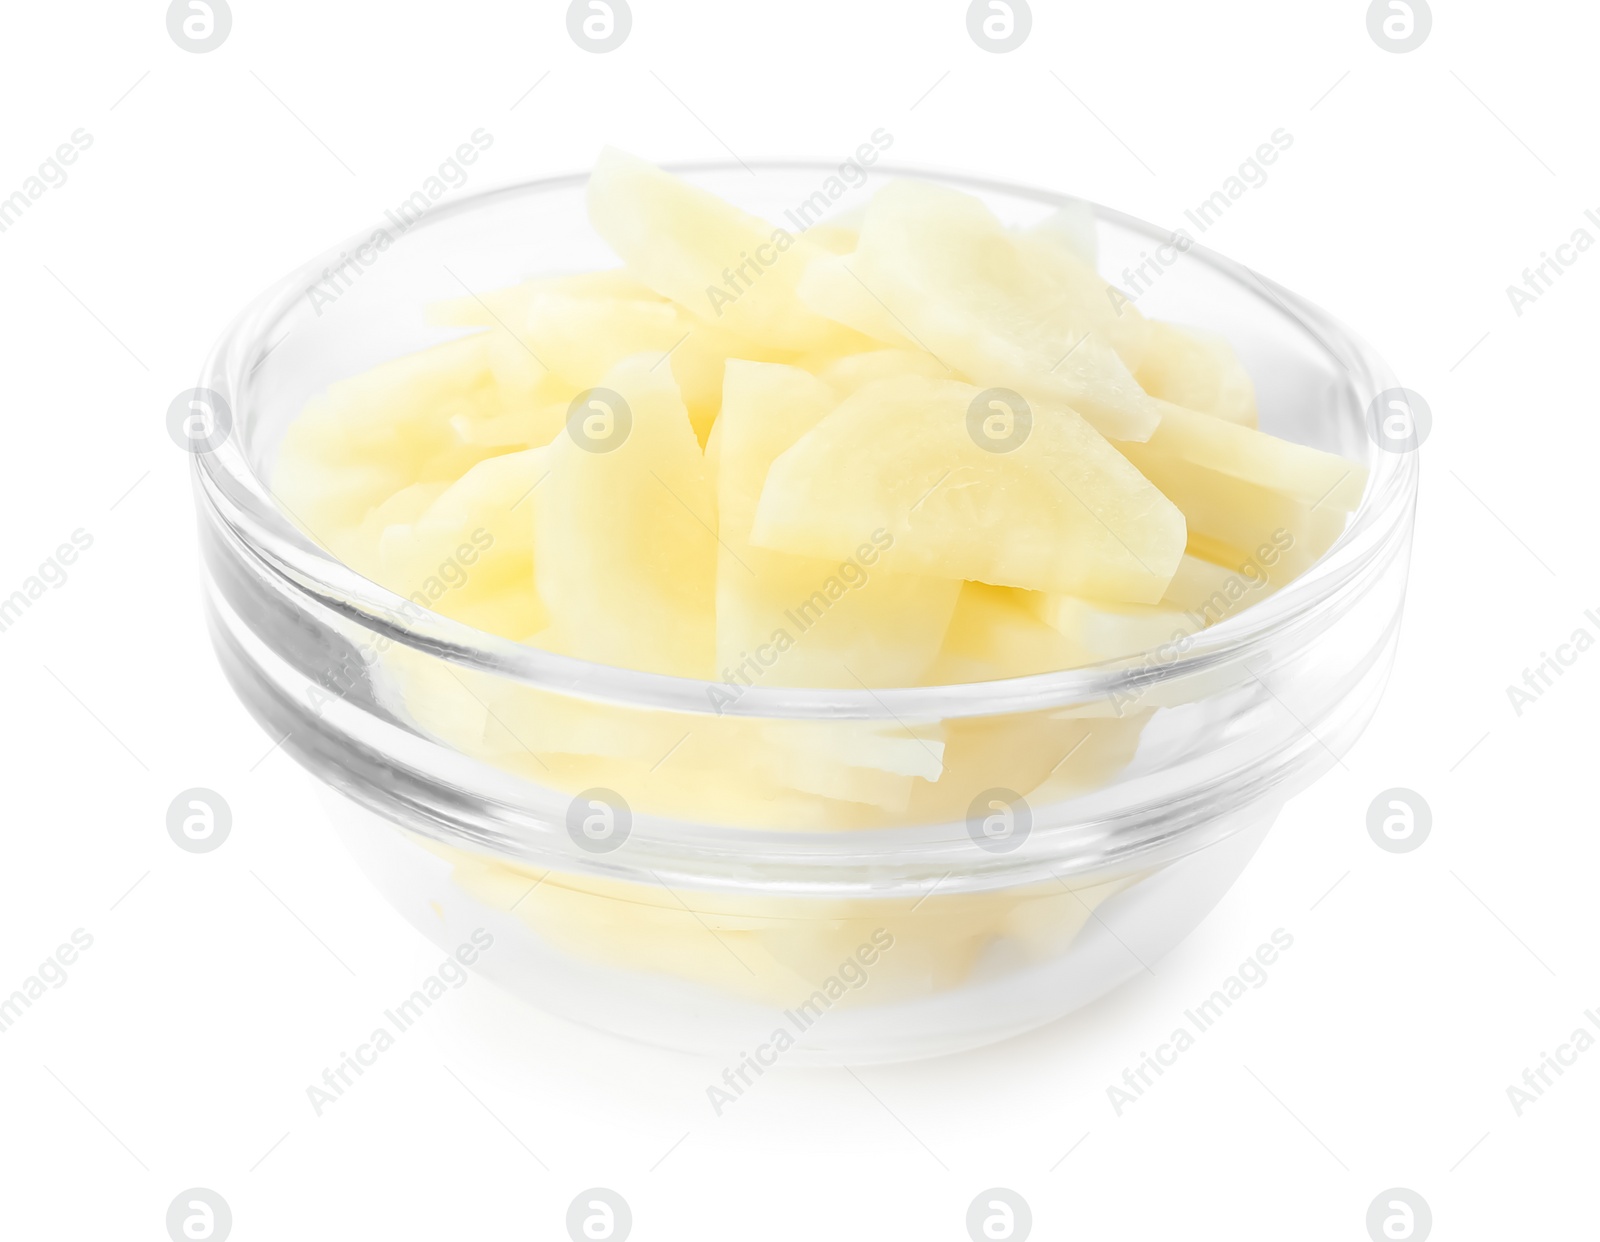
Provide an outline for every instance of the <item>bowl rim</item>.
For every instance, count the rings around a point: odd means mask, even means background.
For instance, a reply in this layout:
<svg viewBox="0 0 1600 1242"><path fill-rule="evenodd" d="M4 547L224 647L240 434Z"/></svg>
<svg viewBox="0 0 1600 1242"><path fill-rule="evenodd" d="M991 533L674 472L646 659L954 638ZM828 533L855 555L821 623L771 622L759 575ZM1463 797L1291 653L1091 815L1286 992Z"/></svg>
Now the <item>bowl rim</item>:
<svg viewBox="0 0 1600 1242"><path fill-rule="evenodd" d="M1150 663L1162 646L1111 661L1017 678L927 686L870 688L741 687L728 703L728 683L646 672L566 656L486 633L431 611L357 574L304 533L248 460L239 426L254 373L289 333L274 334L329 265L373 234L373 224L307 261L254 298L236 316L204 361L199 386L222 395L234 418L233 433L212 450L193 454L197 490L242 546L277 577L348 619L389 639L454 663L571 697L639 709L782 720L874 720L892 723L1011 714L1141 699L1155 686L1249 657L1314 613L1359 595L1369 565L1385 557L1409 528L1420 476L1418 452L1368 448L1369 479L1360 503L1337 541L1304 573L1254 605L1192 635L1170 659ZM1313 304L1244 265L1195 242L1185 258L1204 263L1289 319L1346 372L1364 408L1377 393L1399 386L1383 358L1344 325ZM1100 220L1165 243L1174 233L1123 212L1067 194L936 169L875 164L871 174L922 179L1056 207L1086 203ZM591 174L583 171L494 187L442 203L410 227L394 244L403 246L414 233L514 198L583 187ZM825 160L687 161L661 166L674 174L722 174L749 168L780 172L832 174L838 166Z"/></svg>

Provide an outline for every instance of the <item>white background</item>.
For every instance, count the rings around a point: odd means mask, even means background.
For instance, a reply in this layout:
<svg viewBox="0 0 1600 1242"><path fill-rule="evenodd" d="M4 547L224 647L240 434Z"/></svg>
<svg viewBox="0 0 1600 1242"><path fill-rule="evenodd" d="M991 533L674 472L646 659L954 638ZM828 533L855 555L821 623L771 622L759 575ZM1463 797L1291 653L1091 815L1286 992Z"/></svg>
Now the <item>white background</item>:
<svg viewBox="0 0 1600 1242"><path fill-rule="evenodd" d="M1591 1229L1600 1050L1587 1054L1518 1118L1505 1090L1600 1006L1594 903L1597 650L1518 717L1505 690L1596 609L1594 344L1600 253L1590 252L1519 318L1505 288L1600 209L1593 108L1594 6L1442 3L1420 50L1391 55L1368 38L1364 2L1044 4L1023 47L1000 56L976 48L956 0L635 2L632 37L606 56L576 48L559 2L235 0L232 36L214 53L191 55L168 39L162 3L7 4L0 29L0 197L82 126L94 145L0 240L6 440L0 456L0 596L11 592L78 527L94 545L0 640L9 818L0 884L0 993L8 993L78 927L95 938L68 976L0 1037L0 1232L8 1237L163 1239L166 1205L186 1186L213 1187L233 1206L235 1238L562 1238L566 1204L585 1186L613 1186L633 1205L636 1239L959 1239L974 1194L1004 1184L1030 1200L1037 1238L1366 1238L1366 1207L1385 1187L1409 1186L1431 1203L1438 1239L1575 1236ZM163 414L236 308L282 272L382 215L479 126L495 137L469 188L582 169L608 141L653 159L842 157L881 125L894 135L893 160L1068 190L1174 227L1279 126L1295 144L1205 240L1329 308L1373 342L1432 407L1410 600L1398 664L1379 717L1340 767L1290 805L1246 875L1192 939L1112 998L1056 1026L980 1053L903 1067L773 1074L719 1119L704 1094L720 1066L585 1035L472 980L319 1120L304 1090L441 956L377 898L323 824L311 781L247 717L221 679L201 626L187 457L166 438ZM1295 947L1141 1102L1116 1117L1105 1090L1279 926ZM164 831L172 796L196 784L220 790L234 807L233 836L214 854L181 853ZM1367 805L1391 785L1415 788L1433 807L1433 835L1414 854L1385 854L1366 835Z"/></svg>

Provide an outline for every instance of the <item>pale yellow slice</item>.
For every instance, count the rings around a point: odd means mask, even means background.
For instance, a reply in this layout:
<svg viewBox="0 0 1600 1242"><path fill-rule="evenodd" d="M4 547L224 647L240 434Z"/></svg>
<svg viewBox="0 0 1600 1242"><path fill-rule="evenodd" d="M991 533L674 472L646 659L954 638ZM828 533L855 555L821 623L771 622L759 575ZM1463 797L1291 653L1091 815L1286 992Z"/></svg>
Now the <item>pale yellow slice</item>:
<svg viewBox="0 0 1600 1242"><path fill-rule="evenodd" d="M1145 439L1158 421L1158 411L1117 351L1118 337L1136 339L1139 329L1136 310L1119 316L1099 277L1064 245L1011 233L979 200L956 191L920 182L896 181L882 188L870 204L855 252L818 260L800 282L799 294L810 306L886 343L925 350L951 370L981 386L1008 386L1027 396L1068 402L1105 434L1124 439Z"/></svg>
<svg viewBox="0 0 1600 1242"><path fill-rule="evenodd" d="M714 666L714 598L716 570L715 501L700 448L673 378L646 354L619 364L605 379L605 386L625 399L628 421L615 410L593 416L611 419L595 426L594 437L618 445L603 452L584 447L570 425L547 448L549 477L534 491L534 569L538 594L552 622L536 641L554 650L607 664L686 677L709 677Z"/></svg>
<svg viewBox="0 0 1600 1242"><path fill-rule="evenodd" d="M689 311L697 319L720 326L759 345L801 352L823 348L844 335L839 325L803 305L795 292L807 264L828 251L754 216L635 157L607 147L590 176L588 199L590 221L641 282Z"/></svg>
<svg viewBox="0 0 1600 1242"><path fill-rule="evenodd" d="M1363 466L1346 458L1285 440L1205 414L1163 403L1161 425L1146 443L1118 442L1116 448L1182 511L1192 535L1243 551L1287 541L1286 563L1299 573L1325 551L1344 527L1346 515L1359 505L1368 473Z"/></svg>
<svg viewBox="0 0 1600 1242"><path fill-rule="evenodd" d="M967 581L964 585L936 660L926 676L927 684L953 684L996 680L1033 675L1073 666L1078 650L1061 632L1045 623L1033 605L1037 593Z"/></svg>
<svg viewBox="0 0 1600 1242"><path fill-rule="evenodd" d="M379 541L380 581L394 591L448 616L476 624L493 616L493 631L519 640L545 627L546 619L533 585L533 492L548 478L547 449L539 448L496 456L479 463L441 493L413 521L390 523Z"/></svg>
<svg viewBox="0 0 1600 1242"><path fill-rule="evenodd" d="M473 335L383 363L367 371L338 381L307 401L298 417L286 428L270 483L274 498L313 539L339 556L370 510L417 481L450 481L493 450L461 442L452 420L483 420L504 411L483 337Z"/></svg>
<svg viewBox="0 0 1600 1242"><path fill-rule="evenodd" d="M1154 397L1254 429L1258 422L1254 384L1229 342L1220 335L1151 319L1146 325L1146 350L1134 374L1143 388Z"/></svg>
<svg viewBox="0 0 1600 1242"><path fill-rule="evenodd" d="M972 432L972 413L981 391L968 385L913 376L874 383L852 395L772 464L758 509L751 542L780 551L842 560L881 530L890 540L884 562L901 572L1137 602L1159 601L1182 555L1186 537L1183 515L1082 419L1065 406L1036 405L1027 437L1009 452L989 452Z"/></svg>
<svg viewBox="0 0 1600 1242"><path fill-rule="evenodd" d="M951 379L947 369L930 355L919 351L891 348L852 354L835 359L820 368L817 376L844 396L877 381L911 375L918 375L931 380Z"/></svg>
<svg viewBox="0 0 1600 1242"><path fill-rule="evenodd" d="M749 539L764 484L773 461L837 408L839 397L830 386L797 367L734 360L728 363L716 450L720 546L717 581L717 670L736 695L742 687L761 684L882 686L913 684L936 655L958 593L960 582L888 571L879 563L888 541L887 531L866 531L856 545L836 558L825 559L754 547Z"/></svg>

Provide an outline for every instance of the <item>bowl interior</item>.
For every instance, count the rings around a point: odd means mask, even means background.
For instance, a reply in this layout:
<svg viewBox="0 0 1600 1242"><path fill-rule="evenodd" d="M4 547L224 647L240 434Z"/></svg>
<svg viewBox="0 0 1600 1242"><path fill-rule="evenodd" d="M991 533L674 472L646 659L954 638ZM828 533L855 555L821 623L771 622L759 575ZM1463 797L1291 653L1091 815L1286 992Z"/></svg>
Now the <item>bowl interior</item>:
<svg viewBox="0 0 1600 1242"><path fill-rule="evenodd" d="M470 331L428 324L425 311L431 303L486 292L538 275L615 267L618 260L588 223L584 200L587 178L577 176L499 190L455 202L418 220L393 215L301 272L303 290L260 329L261 359L252 361L243 395L242 430L250 467L269 482L280 437L307 398L337 379ZM1193 243L1113 211L1097 207L1101 272L1111 283L1144 290L1134 302L1140 312L1221 333L1232 342L1256 384L1262 429L1279 436L1367 461L1372 449L1362 428L1363 401L1339 357L1261 280ZM754 175L737 166L677 169L696 183L791 231L800 232L798 208L837 172L825 165L754 165ZM940 180L977 194L1008 224L1027 226L1069 200L1063 196L932 174L875 169L839 195L836 214L858 210L878 187L901 174Z"/></svg>

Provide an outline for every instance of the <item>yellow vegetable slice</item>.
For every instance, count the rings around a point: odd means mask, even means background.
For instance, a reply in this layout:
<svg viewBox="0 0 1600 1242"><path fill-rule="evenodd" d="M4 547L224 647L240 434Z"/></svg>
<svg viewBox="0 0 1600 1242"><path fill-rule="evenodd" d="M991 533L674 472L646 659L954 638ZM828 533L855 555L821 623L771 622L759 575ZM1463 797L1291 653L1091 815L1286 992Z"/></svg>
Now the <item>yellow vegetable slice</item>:
<svg viewBox="0 0 1600 1242"><path fill-rule="evenodd" d="M1186 554L1161 602L1157 605L1115 604L1062 594L1030 594L1027 602L1039 619L1065 638L1073 648L1070 663L1079 665L1114 660L1179 641L1265 598L1273 590L1265 573L1259 566L1229 568Z"/></svg>
<svg viewBox="0 0 1600 1242"><path fill-rule="evenodd" d="M1146 443L1118 442L1115 447L1182 511L1192 535L1243 551L1288 540L1287 564L1297 573L1321 555L1343 529L1345 516L1359 505L1368 472L1358 462L1163 402L1161 425Z"/></svg>
<svg viewBox="0 0 1600 1242"><path fill-rule="evenodd" d="M956 191L919 182L901 181L884 186L869 204L857 249L850 255L818 259L799 283L799 294L810 306L888 344L925 350L957 374L984 386L1007 386L1028 397L1068 402L1104 434L1124 439L1145 439L1160 418L1156 405L1138 384L1116 349L1118 338L1136 336L1143 321L1129 308L1119 317L1100 278L1065 246L1009 232L979 200Z"/></svg>
<svg viewBox="0 0 1600 1242"><path fill-rule="evenodd" d="M641 282L688 310L697 319L723 327L757 344L799 353L821 348L840 336L840 326L805 306L796 295L796 286L808 262L828 251L754 216L635 157L607 147L590 176L588 198L590 221Z"/></svg>
<svg viewBox="0 0 1600 1242"><path fill-rule="evenodd" d="M382 583L410 599L420 594L427 605L454 617L466 606L513 589L533 593L533 493L547 477L547 449L536 448L494 457L477 464L429 504L413 521L390 524L379 541ZM536 608L513 637L521 638L543 626Z"/></svg>
<svg viewBox="0 0 1600 1242"><path fill-rule="evenodd" d="M888 572L879 565L888 532L868 531L848 553L837 559L822 559L751 546L749 538L764 483L773 461L833 411L840 399L829 385L795 367L734 360L728 363L716 450L720 548L717 579L717 669L731 696L756 684L885 686L914 684L937 653L960 587L957 581Z"/></svg>
<svg viewBox="0 0 1600 1242"><path fill-rule="evenodd" d="M1257 409L1253 383L1229 342L1219 335L1160 321L1147 321L1145 354L1135 373L1140 385L1154 397L1253 429L1257 424Z"/></svg>
<svg viewBox="0 0 1600 1242"><path fill-rule="evenodd" d="M818 372L819 378L839 392L846 395L877 381L909 375L919 375L934 381L951 378L945 368L930 355L919 351L900 349L883 349L843 356L823 366Z"/></svg>
<svg viewBox="0 0 1600 1242"><path fill-rule="evenodd" d="M699 439L704 443L719 410L724 364L731 355L774 361L790 359L793 352L759 345L718 326L705 324L622 271L595 273L592 281L570 276L537 281L484 295L435 305L430 316L441 322L481 323L496 329L486 335L503 389L515 385L523 398L515 411L487 424L462 421L462 438L502 443L524 434L524 426L533 422L544 437L521 441L530 446L546 443L562 427L569 398L596 385L623 358L654 352L670 367ZM829 340L845 348L859 344L836 325ZM559 411L550 398L561 397Z"/></svg>
<svg viewBox="0 0 1600 1242"><path fill-rule="evenodd" d="M810 243L832 254L848 254L855 249L859 241L859 228L850 225L830 222L824 222L805 231L804 236Z"/></svg>
<svg viewBox="0 0 1600 1242"><path fill-rule="evenodd" d="M384 534L393 524L413 522L450 486L441 481L430 481L415 484L399 489L381 503L372 507L356 528L338 532L332 549L342 561L362 574L385 585L379 548Z"/></svg>
<svg viewBox="0 0 1600 1242"><path fill-rule="evenodd" d="M990 451L974 423L984 415L978 388L912 376L873 383L852 395L773 464L761 498L751 540L760 547L842 560L881 529L890 539L884 563L900 572L1137 602L1159 601L1184 551L1184 516L1084 421L1064 406L1035 405L1026 435L1009 452Z"/></svg>
<svg viewBox="0 0 1600 1242"><path fill-rule="evenodd" d="M353 531L372 509L413 483L431 478L448 482L491 451L461 444L451 419L483 419L502 410L484 337L474 335L382 363L366 372L337 381L306 403L298 417L286 428L271 481L274 498L313 539L343 558Z"/></svg>
<svg viewBox="0 0 1600 1242"><path fill-rule="evenodd" d="M918 349L933 356L929 346L856 274L858 255L825 257L811 262L799 283L798 294L808 306L847 326L876 344L884 344L900 349ZM955 366L941 363L947 374L955 374Z"/></svg>
<svg viewBox="0 0 1600 1242"><path fill-rule="evenodd" d="M1044 623L1032 605L1036 593L972 582L964 583L938 657L926 676L929 685L987 681L1034 675L1072 666L1077 649L1057 630Z"/></svg>
<svg viewBox="0 0 1600 1242"><path fill-rule="evenodd" d="M548 610L552 625L536 641L554 650L611 665L688 677L707 677L713 669L716 550L714 498L699 445L672 376L646 355L622 362L606 377L604 387L623 398L624 409L611 406L597 396L547 448L549 476L534 492L534 568L538 594Z"/></svg>
<svg viewBox="0 0 1600 1242"><path fill-rule="evenodd" d="M429 322L442 325L493 327L520 321L534 298L544 293L586 298L616 298L630 300L663 300L657 293L631 275L624 267L536 278L517 285L465 295L431 304L427 312Z"/></svg>

